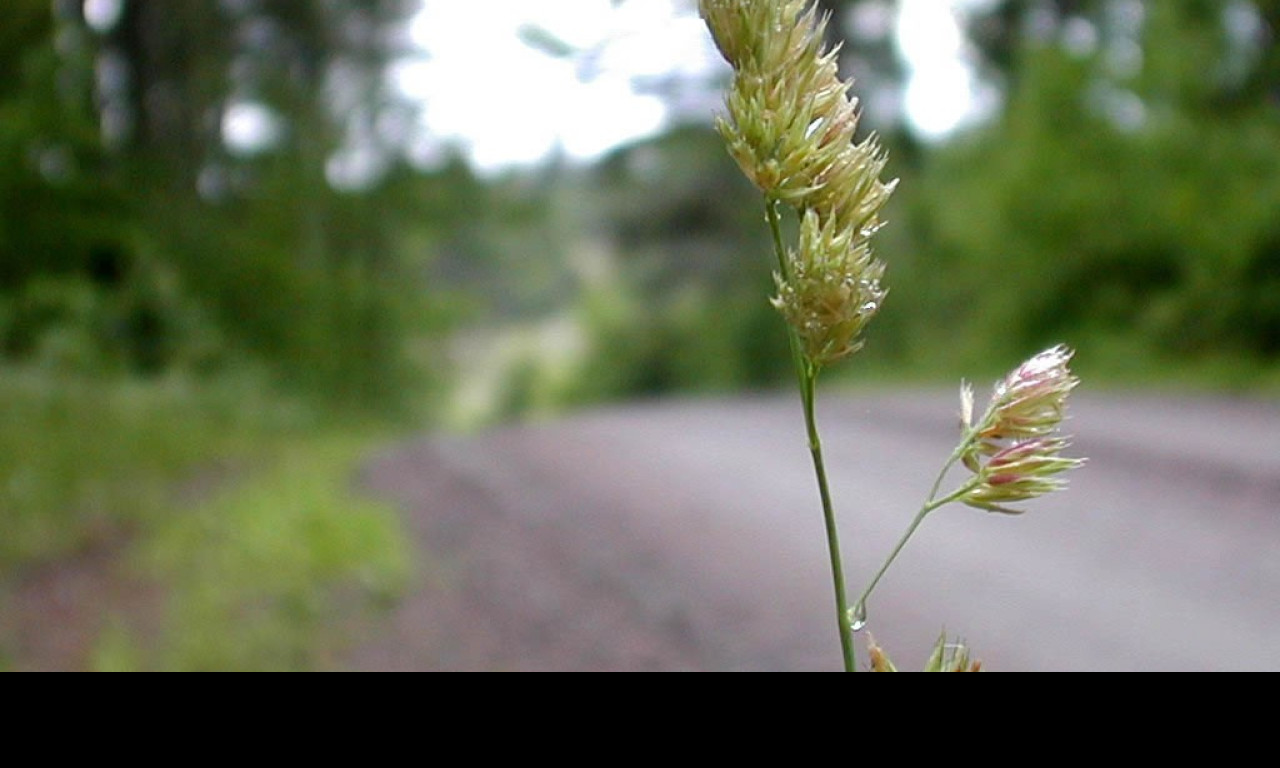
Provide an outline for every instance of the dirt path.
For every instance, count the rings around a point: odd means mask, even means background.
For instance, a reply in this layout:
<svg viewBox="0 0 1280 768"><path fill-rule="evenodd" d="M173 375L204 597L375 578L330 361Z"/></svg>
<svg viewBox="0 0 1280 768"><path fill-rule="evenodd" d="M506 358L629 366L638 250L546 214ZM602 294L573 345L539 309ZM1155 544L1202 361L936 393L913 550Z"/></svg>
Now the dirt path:
<svg viewBox="0 0 1280 768"><path fill-rule="evenodd" d="M792 670L831 669L839 666L822 534L794 402L779 396L744 400L670 403L614 409L541 426L505 429L470 438L432 439L391 449L369 467L365 483L403 508L429 568L399 609L355 650L349 664L356 669ZM965 635L992 669L1280 669L1280 466L1280 405L1255 402L1084 398L1076 406L1079 453L1094 459L1068 493L1039 504L1023 519L995 518L957 507L929 522L872 604L871 628L901 661L914 665L943 626ZM824 429L848 548L880 557L900 533L954 437L950 394L834 398L823 404ZM874 565L868 554L852 563L851 581L864 581Z"/></svg>
<svg viewBox="0 0 1280 768"><path fill-rule="evenodd" d="M415 586L389 615L351 628L358 642L338 665L355 669L490 670L825 670L839 667L823 533L793 396L660 403L613 408L547 424L391 445L365 469L362 487L401 508L423 564ZM904 666L916 666L942 626L967 638L992 670L1280 670L1280 403L1240 400L1082 397L1075 406L1076 454L1092 458L1069 492L1037 504L1021 519L995 518L957 507L928 522L872 603L871 628ZM822 402L822 420L853 583L863 583L902 530L955 437L951 393L835 396ZM107 538L77 558L25 572L0 612L0 627L25 669L81 669L109 620L101 606L135 621L154 615L160 595L127 567L126 544Z"/></svg>
<svg viewBox="0 0 1280 768"><path fill-rule="evenodd" d="M428 441L398 449L376 463L365 478L368 486L408 511L408 522L426 563L415 590L387 623L371 629L368 642L351 658L352 669L387 670L689 670L710 665L677 614L656 620L606 554L586 545L589 538L625 544L625 532L598 527L569 526L563 517L545 509L534 515L510 507L510 499L453 466L442 454L449 442Z"/></svg>

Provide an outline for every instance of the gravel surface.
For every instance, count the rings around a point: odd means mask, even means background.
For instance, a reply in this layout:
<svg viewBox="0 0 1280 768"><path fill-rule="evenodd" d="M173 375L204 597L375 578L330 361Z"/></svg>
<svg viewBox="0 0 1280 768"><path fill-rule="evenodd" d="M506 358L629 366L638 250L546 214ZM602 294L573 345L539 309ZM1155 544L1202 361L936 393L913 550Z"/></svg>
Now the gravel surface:
<svg viewBox="0 0 1280 768"><path fill-rule="evenodd" d="M826 670L840 666L822 525L795 397L781 395L742 399L670 402L610 409L547 424L500 429L469 437L432 438L390 448L367 468L364 485L401 508L423 554L420 581L395 612L369 631L347 662L352 669L497 670ZM870 628L903 668L918 666L942 628L966 638L990 670L1280 670L1280 403L1245 400L1114 397L1079 397L1073 410L1074 454L1091 457L1068 492L1033 504L1023 518L994 517L958 506L933 515L883 584L871 605ZM822 400L820 416L853 584L863 584L910 520L955 439L956 398L948 392L834 396Z"/></svg>

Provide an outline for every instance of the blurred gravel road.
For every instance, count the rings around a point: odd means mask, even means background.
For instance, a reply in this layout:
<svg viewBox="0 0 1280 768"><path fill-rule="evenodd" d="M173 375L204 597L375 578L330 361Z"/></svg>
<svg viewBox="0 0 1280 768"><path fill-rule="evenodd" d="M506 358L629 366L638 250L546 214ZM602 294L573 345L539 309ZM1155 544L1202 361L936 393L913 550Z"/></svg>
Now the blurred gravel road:
<svg viewBox="0 0 1280 768"><path fill-rule="evenodd" d="M834 670L840 663L822 523L795 396L772 395L745 399L666 402L610 409L555 422L394 446L368 468L366 486L401 507L423 553L419 583L392 615L370 630L347 662L355 669L644 670ZM1065 493L1028 505L1028 515L1011 519L953 506L932 515L871 602L869 628L902 668L920 666L942 628L967 640L989 670L1280 670L1280 403L1245 400L1075 396L1068 431L1077 436L1071 455L1091 458ZM821 400L820 417L854 590L863 584L909 522L956 438L957 398L952 393L834 394Z"/></svg>

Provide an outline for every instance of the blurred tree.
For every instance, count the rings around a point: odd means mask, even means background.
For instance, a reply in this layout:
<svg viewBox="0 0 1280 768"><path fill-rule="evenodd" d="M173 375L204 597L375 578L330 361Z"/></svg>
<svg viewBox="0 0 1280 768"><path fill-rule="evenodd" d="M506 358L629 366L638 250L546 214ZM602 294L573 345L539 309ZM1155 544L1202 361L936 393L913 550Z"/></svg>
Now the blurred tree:
<svg viewBox="0 0 1280 768"><path fill-rule="evenodd" d="M91 106L88 62L74 34L58 38L58 20L42 0L20 0L6 8L6 23L0 35L0 59L12 74L0 88L0 351L11 356L56 358L86 364L118 362L136 352L123 329L143 312L136 296L116 295L106 301L94 291L97 285L117 289L125 280L117 253L130 238L126 200L101 177L102 159Z"/></svg>
<svg viewBox="0 0 1280 768"><path fill-rule="evenodd" d="M1275 31L1273 3L1100 0L1093 2L1003 2L975 18L972 28L988 62L1005 75L1006 104L1000 117L960 142L936 151L919 185L924 192L911 227L929 260L916 262L909 287L923 308L917 333L936 337L937 323L965 327L973 346L945 345L952 352L971 355L1000 346L1023 350L1048 341L1089 336L1102 348L1184 362L1223 356L1274 358L1280 351L1280 252L1275 211L1280 210L1280 118L1274 98Z"/></svg>
<svg viewBox="0 0 1280 768"><path fill-rule="evenodd" d="M774 384L791 372L785 332L767 298L772 288L773 259L763 230L762 203L757 191L745 181L717 135L700 127L674 131L661 138L617 151L589 179L591 207L581 218L584 226L607 231L621 258L617 276L606 272L583 279L587 318L597 331L598 360L591 365L594 386L610 391L648 394Z"/></svg>
<svg viewBox="0 0 1280 768"><path fill-rule="evenodd" d="M0 299L4 346L11 355L30 356L53 329L72 325L84 346L106 349L132 370L160 370L196 357L246 354L290 382L347 401L386 404L410 394L406 348L429 304L417 256L408 256L406 242L421 243L421 231L441 224L429 211L415 210L431 182L414 183L402 160L417 124L413 105L397 97L387 67L410 52L402 26L417 4L406 0L301 3L278 0L84 2L16 0L0 33L0 60L24 75L0 87L0 110L14 118L0 126L0 154L15 161L0 176Z"/></svg>
<svg viewBox="0 0 1280 768"><path fill-rule="evenodd" d="M402 27L417 4L403 0L360 0L356 2L297 3L280 0L240 0L229 2L122 0L124 11L102 34L100 62L108 64L100 81L104 132L133 152L165 164L182 181L194 186L209 166L230 156L242 159L288 153L321 169L349 142L359 143L359 152L387 154L402 148L408 104L396 98L385 68L409 52ZM376 168L332 172L340 186L370 183L391 163L379 156ZM223 192L206 176L206 193Z"/></svg>
<svg viewBox="0 0 1280 768"><path fill-rule="evenodd" d="M102 70L98 85L103 133L110 146L153 158L157 167L167 168L176 178L194 174L212 149L221 145L220 125L216 118L224 96L227 60L230 55L230 25L218 3L200 2L159 3L135 0L123 3L119 19L103 29L98 63Z"/></svg>
<svg viewBox="0 0 1280 768"><path fill-rule="evenodd" d="M1237 94L1239 101L1245 103L1269 102L1273 104L1280 104L1280 0L1255 0L1254 7L1258 14L1256 26L1247 25L1246 37L1251 37L1257 48L1257 64L1249 68L1249 72Z"/></svg>
<svg viewBox="0 0 1280 768"><path fill-rule="evenodd" d="M844 76L856 78L856 91L865 104L869 125L882 132L893 133L902 128L901 95L907 73L897 50L895 37L898 0L818 0L818 6L834 20L828 30L829 44L841 46L841 69Z"/></svg>
<svg viewBox="0 0 1280 768"><path fill-rule="evenodd" d="M1105 6L1112 0L995 0L968 15L968 31L970 39L981 53L983 62L989 69L988 74L1004 80L1011 80L1019 74L1021 53L1027 44L1057 38L1071 22L1097 23Z"/></svg>
<svg viewBox="0 0 1280 768"><path fill-rule="evenodd" d="M1180 109L1211 108L1219 114L1229 104L1244 106L1280 96L1280 4L1275 0L1181 0L1150 4L1135 0L995 0L966 13L968 34L978 51L987 74L1013 91L1024 71L1027 51L1052 44L1095 61L1095 76L1119 82L1138 81L1143 97L1174 105Z"/></svg>

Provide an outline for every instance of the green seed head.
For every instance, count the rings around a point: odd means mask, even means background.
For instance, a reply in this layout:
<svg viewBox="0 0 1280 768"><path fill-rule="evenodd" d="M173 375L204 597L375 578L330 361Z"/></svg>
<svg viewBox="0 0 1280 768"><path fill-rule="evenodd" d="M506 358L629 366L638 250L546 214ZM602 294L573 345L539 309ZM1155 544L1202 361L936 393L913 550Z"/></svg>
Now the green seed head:
<svg viewBox="0 0 1280 768"><path fill-rule="evenodd" d="M862 330L878 310L886 294L880 283L884 268L872 255L870 240L881 226L881 212L897 184L880 181L887 159L875 137L854 143L859 121L858 107L838 73L838 50L825 48L827 20L810 0L701 0L699 6L719 49L736 73L726 101L727 113L717 123L732 156L772 203L785 203L795 208L801 217L800 245L787 256L774 303L799 335L807 358L818 367L828 365L860 349Z"/></svg>
<svg viewBox="0 0 1280 768"><path fill-rule="evenodd" d="M865 327L879 310L887 294L880 281L884 271L883 264L874 259L865 239L831 221L824 223L815 211L807 211L801 221L799 248L788 255L788 275L775 275L779 293L773 300L774 305L799 335L806 357L818 366L827 366L856 352L862 347L861 335Z"/></svg>

